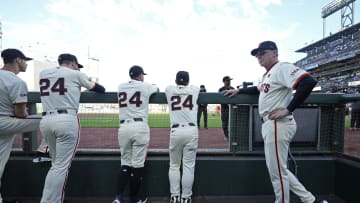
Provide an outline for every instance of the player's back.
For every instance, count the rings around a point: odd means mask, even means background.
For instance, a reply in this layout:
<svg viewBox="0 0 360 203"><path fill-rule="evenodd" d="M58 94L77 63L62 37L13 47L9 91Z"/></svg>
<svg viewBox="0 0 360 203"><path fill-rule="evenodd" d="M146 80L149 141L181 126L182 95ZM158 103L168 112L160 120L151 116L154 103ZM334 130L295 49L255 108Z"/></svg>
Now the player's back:
<svg viewBox="0 0 360 203"><path fill-rule="evenodd" d="M81 87L86 87L84 88L91 89L95 83L90 81L88 77L83 73L79 71L64 67L55 67L57 68L46 69L40 72L40 94L43 107L44 111L60 109L71 109L77 111L79 106L79 101L81 93Z"/></svg>
<svg viewBox="0 0 360 203"><path fill-rule="evenodd" d="M200 90L200 88L193 86L183 86L181 85L177 86L171 85L166 87L165 91L168 104L169 108L170 120L171 124L190 123L197 123L197 109L198 107L197 102Z"/></svg>
<svg viewBox="0 0 360 203"><path fill-rule="evenodd" d="M121 120L138 118L142 118L146 123L148 119L148 109L149 99L152 94L158 91L158 89L156 86L149 83L135 80L130 81L125 83L120 84L118 88L119 113L119 119Z"/></svg>

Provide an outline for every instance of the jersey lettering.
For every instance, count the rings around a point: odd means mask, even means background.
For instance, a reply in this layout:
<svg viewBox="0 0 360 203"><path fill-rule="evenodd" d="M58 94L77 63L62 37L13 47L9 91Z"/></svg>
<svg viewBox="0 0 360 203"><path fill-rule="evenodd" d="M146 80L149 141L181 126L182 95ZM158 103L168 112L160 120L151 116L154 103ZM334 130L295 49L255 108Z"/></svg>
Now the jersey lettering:
<svg viewBox="0 0 360 203"><path fill-rule="evenodd" d="M140 91L136 91L130 98L129 100L129 104L134 104L137 106L135 107L140 107L143 102L141 100L141 93ZM127 93L125 92L119 92L118 96L119 100L119 107L121 108L126 107L129 105L126 103L127 97Z"/></svg>
<svg viewBox="0 0 360 203"><path fill-rule="evenodd" d="M49 96L51 91L52 92L56 93L57 92L61 95L65 95L66 91L67 93L67 88L65 88L65 82L64 78L58 78L55 83L51 86L51 83L50 85L51 81L49 79L45 78L44 79L40 79L40 95L43 96ZM50 89L50 91L48 90L50 86L52 87Z"/></svg>
<svg viewBox="0 0 360 203"><path fill-rule="evenodd" d="M125 103L127 98L127 93L125 92L119 92L118 96L119 100L119 106L120 108L125 107L127 107L127 103Z"/></svg>
<svg viewBox="0 0 360 203"><path fill-rule="evenodd" d="M268 83L263 83L261 86L261 91L265 92L263 93L268 93L270 88L270 84Z"/></svg>
<svg viewBox="0 0 360 203"><path fill-rule="evenodd" d="M171 98L172 103L171 104L171 109L172 111L181 110L183 108L189 108L191 111L193 107L194 106L192 102L192 95L188 95L185 99L181 105L181 97L177 95L173 96Z"/></svg>
<svg viewBox="0 0 360 203"><path fill-rule="evenodd" d="M298 68L294 70L293 70L290 75L293 76L299 71L301 70Z"/></svg>

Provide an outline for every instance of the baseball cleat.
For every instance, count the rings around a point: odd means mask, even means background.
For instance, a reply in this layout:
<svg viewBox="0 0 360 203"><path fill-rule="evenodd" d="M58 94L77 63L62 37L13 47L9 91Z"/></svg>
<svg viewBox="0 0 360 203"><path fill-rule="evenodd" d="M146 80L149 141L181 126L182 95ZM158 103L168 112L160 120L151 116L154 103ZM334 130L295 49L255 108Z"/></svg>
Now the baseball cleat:
<svg viewBox="0 0 360 203"><path fill-rule="evenodd" d="M191 198L181 198L181 203L191 203Z"/></svg>
<svg viewBox="0 0 360 203"><path fill-rule="evenodd" d="M147 203L147 200L149 199L145 198L144 200L140 200L135 203Z"/></svg>
<svg viewBox="0 0 360 203"><path fill-rule="evenodd" d="M37 152L36 151L35 157L32 162L35 163L43 162L47 162L51 161L51 159L49 153Z"/></svg>
<svg viewBox="0 0 360 203"><path fill-rule="evenodd" d="M313 203L328 203L328 201L326 200L317 200Z"/></svg>
<svg viewBox="0 0 360 203"><path fill-rule="evenodd" d="M172 196L170 199L170 203L180 203L180 197L178 196Z"/></svg>
<svg viewBox="0 0 360 203"><path fill-rule="evenodd" d="M122 202L118 199L116 199L111 202L113 203L120 203Z"/></svg>
<svg viewBox="0 0 360 203"><path fill-rule="evenodd" d="M36 157L38 158L34 158L32 162L35 163L46 162L50 162L51 160L51 158L41 157Z"/></svg>

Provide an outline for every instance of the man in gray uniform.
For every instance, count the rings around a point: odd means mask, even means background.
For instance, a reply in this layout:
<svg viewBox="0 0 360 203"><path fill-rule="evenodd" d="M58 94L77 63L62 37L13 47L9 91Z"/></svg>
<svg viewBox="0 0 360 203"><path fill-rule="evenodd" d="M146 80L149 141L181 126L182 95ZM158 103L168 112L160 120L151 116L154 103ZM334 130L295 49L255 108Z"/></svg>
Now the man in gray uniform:
<svg viewBox="0 0 360 203"><path fill-rule="evenodd" d="M6 49L2 51L1 56L3 59L4 65L2 69L0 69L0 138L0 184L3 172L11 151L14 138L16 133L30 132L38 129L41 118L40 116L28 116L27 107L27 94L28 92L26 83L16 75L21 72L26 72L27 66L27 61L32 60L32 58L27 57L20 51L16 49ZM0 203L3 203L2 198L0 194Z"/></svg>

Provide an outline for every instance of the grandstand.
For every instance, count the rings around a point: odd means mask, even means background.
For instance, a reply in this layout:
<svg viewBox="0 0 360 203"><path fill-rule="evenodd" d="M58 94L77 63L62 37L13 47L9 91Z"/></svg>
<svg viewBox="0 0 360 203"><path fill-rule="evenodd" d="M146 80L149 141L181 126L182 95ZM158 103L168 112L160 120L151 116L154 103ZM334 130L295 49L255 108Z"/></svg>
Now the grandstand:
<svg viewBox="0 0 360 203"><path fill-rule="evenodd" d="M341 31L302 48L296 51L297 52L307 53L306 57L296 62L296 65L310 72L314 78L315 78L319 81L317 89L322 92L333 92L352 93L356 93L360 91L360 22L354 25Z"/></svg>

